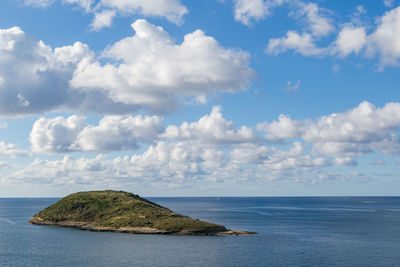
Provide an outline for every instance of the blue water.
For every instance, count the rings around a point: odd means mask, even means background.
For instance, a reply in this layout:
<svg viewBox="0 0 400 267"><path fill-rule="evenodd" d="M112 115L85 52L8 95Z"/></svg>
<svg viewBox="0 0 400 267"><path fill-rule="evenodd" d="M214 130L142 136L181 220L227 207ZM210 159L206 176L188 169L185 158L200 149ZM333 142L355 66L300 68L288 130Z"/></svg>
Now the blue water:
<svg viewBox="0 0 400 267"><path fill-rule="evenodd" d="M315 198L151 198L148 199L183 214L224 225L230 228L259 232L258 236L235 236L223 237L138 235L115 233L80 231L75 229L32 225L28 223L29 218L42 209L57 201L59 199L0 199L0 266L400 266L400 198L372 197L345 198L341 197L319 197Z"/></svg>

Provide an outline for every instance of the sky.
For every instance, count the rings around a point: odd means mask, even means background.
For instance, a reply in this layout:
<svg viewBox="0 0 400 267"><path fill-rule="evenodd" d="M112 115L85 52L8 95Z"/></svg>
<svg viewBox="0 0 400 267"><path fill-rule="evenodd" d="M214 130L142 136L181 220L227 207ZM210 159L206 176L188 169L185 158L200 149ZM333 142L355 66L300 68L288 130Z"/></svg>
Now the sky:
<svg viewBox="0 0 400 267"><path fill-rule="evenodd" d="M0 197L57 197L78 191L111 189L128 191L145 196L389 196L398 195L400 187L400 0L365 1L303 0L2 0L0 4Z"/></svg>

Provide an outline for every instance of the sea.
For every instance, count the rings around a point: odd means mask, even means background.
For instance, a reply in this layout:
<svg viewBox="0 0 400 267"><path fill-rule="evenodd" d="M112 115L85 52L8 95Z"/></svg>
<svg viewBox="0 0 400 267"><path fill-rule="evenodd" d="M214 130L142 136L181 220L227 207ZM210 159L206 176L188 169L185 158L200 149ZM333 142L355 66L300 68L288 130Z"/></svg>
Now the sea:
<svg viewBox="0 0 400 267"><path fill-rule="evenodd" d="M191 217L224 225L228 228L258 232L257 236L188 236L144 235L104 232L93 232L67 228L33 225L27 221L36 213L60 199L54 198L42 198L0 199L0 266L199 266L385 266L400 266L400 197L207 197L203 198L148 198L149 200Z"/></svg>

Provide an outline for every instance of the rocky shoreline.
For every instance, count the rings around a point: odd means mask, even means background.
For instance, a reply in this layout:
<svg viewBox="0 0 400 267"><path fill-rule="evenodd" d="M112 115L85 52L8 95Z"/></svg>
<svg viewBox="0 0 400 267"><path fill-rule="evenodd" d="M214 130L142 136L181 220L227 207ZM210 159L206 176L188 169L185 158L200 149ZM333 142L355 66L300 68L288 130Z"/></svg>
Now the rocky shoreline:
<svg viewBox="0 0 400 267"><path fill-rule="evenodd" d="M82 230L104 232L116 232L120 233L143 234L149 234L172 235L185 235L220 236L227 236L250 235L255 235L258 233L245 231L237 230L229 230L227 229L222 231L218 228L214 230L209 228L208 231L191 231L187 230L177 231L167 231L154 228L146 227L122 227L118 228L105 226L101 226L86 222L63 221L55 222L51 221L47 221L35 216L28 221L32 224L41 225L45 225L59 227L67 227L76 228Z"/></svg>

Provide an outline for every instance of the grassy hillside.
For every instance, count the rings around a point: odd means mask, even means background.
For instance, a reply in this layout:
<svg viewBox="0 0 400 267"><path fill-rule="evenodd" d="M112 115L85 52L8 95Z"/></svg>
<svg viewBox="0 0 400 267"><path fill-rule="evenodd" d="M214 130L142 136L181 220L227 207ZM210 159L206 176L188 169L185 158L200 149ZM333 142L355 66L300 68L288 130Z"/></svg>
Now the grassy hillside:
<svg viewBox="0 0 400 267"><path fill-rule="evenodd" d="M35 215L34 217L47 221L56 222L54 223L67 221L76 222L85 222L100 226L120 228L121 227L148 227L168 231L181 231L185 230L192 231L223 231L227 229L223 226L197 220L175 213L168 209L128 192L106 190L108 191L95 191L74 193L64 198Z"/></svg>

